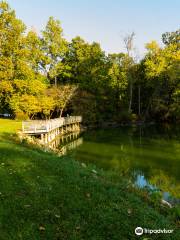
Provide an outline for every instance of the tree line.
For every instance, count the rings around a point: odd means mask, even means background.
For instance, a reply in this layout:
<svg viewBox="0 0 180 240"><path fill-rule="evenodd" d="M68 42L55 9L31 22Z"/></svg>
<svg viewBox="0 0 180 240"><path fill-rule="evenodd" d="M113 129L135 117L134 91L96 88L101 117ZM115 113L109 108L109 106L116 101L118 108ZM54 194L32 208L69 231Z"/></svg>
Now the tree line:
<svg viewBox="0 0 180 240"><path fill-rule="evenodd" d="M0 4L0 113L11 113L15 118L22 119L44 119L64 116L67 114L82 115L85 123L122 122L141 120L168 121L178 121L180 118L180 106L179 102L180 94L180 29L174 32L167 32L162 35L163 48L153 41L146 45L147 52L142 60L137 62L132 53L134 33L128 35L124 38L124 42L127 52L123 53L106 54L97 42L89 43L78 36L74 38L69 42L64 38L60 21L50 17L43 31L39 34L34 30L27 31L25 24L16 17L15 11L11 9L7 2L1 1Z"/></svg>

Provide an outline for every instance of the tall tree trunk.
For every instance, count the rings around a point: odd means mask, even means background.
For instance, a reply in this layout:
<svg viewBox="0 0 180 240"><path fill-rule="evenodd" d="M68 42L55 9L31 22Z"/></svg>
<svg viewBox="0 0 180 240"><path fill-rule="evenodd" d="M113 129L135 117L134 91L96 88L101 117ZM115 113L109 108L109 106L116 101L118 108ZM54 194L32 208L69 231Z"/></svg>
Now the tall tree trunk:
<svg viewBox="0 0 180 240"><path fill-rule="evenodd" d="M130 81L130 92L129 103L129 107L128 112L131 113L132 107L132 97L133 91L132 78Z"/></svg>
<svg viewBox="0 0 180 240"><path fill-rule="evenodd" d="M35 114L33 113L30 118L32 120L33 119Z"/></svg>
<svg viewBox="0 0 180 240"><path fill-rule="evenodd" d="M145 116L145 120L146 120L149 114L149 110L153 101L153 100L156 95L158 91L159 86L156 86L156 87L153 93L152 94L152 95L149 100L149 102L145 111L145 115L143 116Z"/></svg>
<svg viewBox="0 0 180 240"><path fill-rule="evenodd" d="M57 86L57 76L55 76L55 86Z"/></svg>
<svg viewBox="0 0 180 240"><path fill-rule="evenodd" d="M54 112L54 111L55 110L51 111L50 116L50 120L52 116Z"/></svg>
<svg viewBox="0 0 180 240"><path fill-rule="evenodd" d="M63 107L60 111L60 116L59 116L61 119L63 112L64 108Z"/></svg>
<svg viewBox="0 0 180 240"><path fill-rule="evenodd" d="M140 117L141 113L141 88L139 84L138 89L138 114Z"/></svg>

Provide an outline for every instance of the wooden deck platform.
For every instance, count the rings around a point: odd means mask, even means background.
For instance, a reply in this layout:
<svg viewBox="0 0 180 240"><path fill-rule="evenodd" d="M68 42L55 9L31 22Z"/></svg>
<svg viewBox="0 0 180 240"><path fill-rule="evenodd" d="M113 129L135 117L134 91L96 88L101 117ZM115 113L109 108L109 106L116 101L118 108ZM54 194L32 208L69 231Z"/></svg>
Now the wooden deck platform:
<svg viewBox="0 0 180 240"><path fill-rule="evenodd" d="M69 116L71 117L59 118L48 120L35 120L23 121L22 124L22 131L24 134L31 135L40 135L41 137L41 141L44 143L48 143L54 140L57 136L61 134L61 135L80 130L80 124L82 121L82 117L80 116Z"/></svg>
<svg viewBox="0 0 180 240"><path fill-rule="evenodd" d="M36 134L47 133L55 129L60 128L63 126L69 125L77 123L81 123L82 121L82 117L80 116L73 116L71 117L59 118L48 120L35 120L23 121L22 124L22 129L23 133L28 134L32 134L32 135Z"/></svg>

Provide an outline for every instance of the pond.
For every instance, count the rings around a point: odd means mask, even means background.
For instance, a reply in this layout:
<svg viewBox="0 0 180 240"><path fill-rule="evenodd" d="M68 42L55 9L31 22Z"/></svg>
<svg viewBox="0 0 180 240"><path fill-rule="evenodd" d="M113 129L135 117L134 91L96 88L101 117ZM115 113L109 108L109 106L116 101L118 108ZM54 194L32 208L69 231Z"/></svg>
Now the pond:
<svg viewBox="0 0 180 240"><path fill-rule="evenodd" d="M167 125L164 127L156 125L151 126L145 126L123 127L114 129L96 130L86 132L79 136L77 134L65 139L60 143L56 143L62 150L63 154L70 154L75 159L84 163L92 163L98 167L108 170L112 170L117 171L123 177L129 178L135 185L141 188L143 187L147 187L151 189L161 191L164 199L172 203L179 201L180 197L180 147L179 136L180 132L177 126L171 126Z"/></svg>

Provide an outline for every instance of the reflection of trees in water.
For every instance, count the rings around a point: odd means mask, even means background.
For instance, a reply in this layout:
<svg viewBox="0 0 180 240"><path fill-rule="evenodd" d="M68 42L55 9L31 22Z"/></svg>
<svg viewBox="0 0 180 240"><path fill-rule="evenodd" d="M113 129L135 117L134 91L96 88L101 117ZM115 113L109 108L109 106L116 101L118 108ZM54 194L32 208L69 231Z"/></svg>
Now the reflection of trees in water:
<svg viewBox="0 0 180 240"><path fill-rule="evenodd" d="M55 139L54 141L49 144L49 146L50 148L55 150L58 155L61 156L67 154L68 152L69 151L74 149L81 145L83 143L83 139L82 137L78 137L80 136L80 132L75 132L73 133L64 135Z"/></svg>
<svg viewBox="0 0 180 240"><path fill-rule="evenodd" d="M137 183L138 186L142 187L149 186L155 187L163 192L167 192L171 195L176 198L180 198L180 184L178 179L173 174L173 172L167 172L166 169L160 168L159 164L155 164L151 165L151 163L147 164L140 160L140 161L133 160L127 157L122 159L122 158L118 160L118 158L114 159L111 163L111 168L115 166L115 169L119 171L121 175L125 177L130 179L133 183ZM137 178L138 180L140 176L143 176L144 182L143 184L138 182L138 183L137 182Z"/></svg>
<svg viewBox="0 0 180 240"><path fill-rule="evenodd" d="M144 137L146 137L150 139L167 139L165 140L171 139L178 140L180 137L180 129L179 125L171 124L159 124L154 125L155 124L151 125L145 125L135 126L128 131L130 131L132 132L134 136L139 136L139 138Z"/></svg>
<svg viewBox="0 0 180 240"><path fill-rule="evenodd" d="M151 184L157 187L163 191L166 192L168 192L173 196L177 198L180 198L180 184L178 184L174 178L167 175L161 170L157 171L158 170L154 170L154 172L150 178L149 180L150 184Z"/></svg>
<svg viewBox="0 0 180 240"><path fill-rule="evenodd" d="M118 171L121 176L128 177L132 182L136 182L138 176L144 176L144 180L149 184L155 186L165 192L168 192L174 196L178 197L180 185L179 183L180 179L179 170L179 162L178 157L180 154L180 145L178 141L178 129L172 129L169 125L165 129L159 126L135 126L131 128L122 128L106 130L98 130L85 133L84 138L84 143L81 148L79 148L76 154L77 159L84 162L90 162L100 167L108 170L109 169Z"/></svg>
<svg viewBox="0 0 180 240"><path fill-rule="evenodd" d="M74 133L57 138L52 144L52 148L58 149L58 154L61 155L67 154L68 151L76 148L82 144L82 146L76 150L76 160L84 162L91 162L101 168L114 170L119 172L122 177L127 177L134 183L136 182L139 176L143 176L144 180L149 184L155 186L164 192L168 192L174 196L179 197L180 188L179 181L179 161L177 159L180 147L178 141L170 133L168 128L168 136L162 132L158 133L157 129L151 126L147 128L136 126L132 128L125 128L106 130L99 130L87 132L83 135L83 139L79 137L79 133Z"/></svg>

